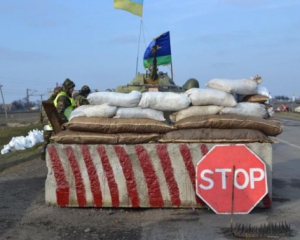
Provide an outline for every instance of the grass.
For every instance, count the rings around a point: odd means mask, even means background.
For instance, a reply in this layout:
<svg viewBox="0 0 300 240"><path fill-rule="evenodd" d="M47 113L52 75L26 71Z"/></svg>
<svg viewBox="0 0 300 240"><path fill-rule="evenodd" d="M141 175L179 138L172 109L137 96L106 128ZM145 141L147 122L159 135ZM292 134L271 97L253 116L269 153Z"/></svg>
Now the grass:
<svg viewBox="0 0 300 240"><path fill-rule="evenodd" d="M0 172L8 167L13 165L19 162L28 161L35 157L39 156L41 149L42 142L32 147L24 150L20 150L0 155ZM10 142L13 137L21 136L25 136L24 137L28 135L29 131L36 129L41 130L42 128L41 124L33 124L29 125L16 127L2 127L0 130L0 146L1 150L3 149L4 145L6 145Z"/></svg>

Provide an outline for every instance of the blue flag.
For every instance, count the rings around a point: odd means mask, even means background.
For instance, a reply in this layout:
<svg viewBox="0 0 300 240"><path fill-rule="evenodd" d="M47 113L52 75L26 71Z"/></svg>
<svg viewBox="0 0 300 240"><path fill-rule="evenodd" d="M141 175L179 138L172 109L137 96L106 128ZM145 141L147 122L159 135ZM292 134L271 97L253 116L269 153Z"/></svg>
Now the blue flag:
<svg viewBox="0 0 300 240"><path fill-rule="evenodd" d="M154 39L149 45L146 50L144 54L144 58L143 62L144 64L144 68L148 68L152 66L153 64L153 60L154 56L153 51L153 47L156 46L156 54L157 66L162 65L169 65L171 62L171 53L170 36L169 32L166 32L155 38Z"/></svg>

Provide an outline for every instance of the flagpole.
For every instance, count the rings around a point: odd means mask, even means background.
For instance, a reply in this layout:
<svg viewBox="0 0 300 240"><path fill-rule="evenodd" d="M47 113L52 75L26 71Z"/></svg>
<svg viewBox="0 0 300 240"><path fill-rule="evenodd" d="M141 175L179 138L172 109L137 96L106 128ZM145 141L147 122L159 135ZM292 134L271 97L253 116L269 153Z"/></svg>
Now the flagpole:
<svg viewBox="0 0 300 240"><path fill-rule="evenodd" d="M172 59L171 59L171 79L172 79L172 81L174 82L174 79L173 79L173 67L172 67ZM170 39L170 48L171 48L171 39ZM171 56L173 55L171 54ZM170 52L171 52L171 49ZM172 57L171 58L172 58Z"/></svg>
<svg viewBox="0 0 300 240"><path fill-rule="evenodd" d="M174 81L173 76L173 72L172 61L171 64L171 77L172 81Z"/></svg>
<svg viewBox="0 0 300 240"><path fill-rule="evenodd" d="M142 20L141 18L140 27L139 35L138 48L137 55L136 70L136 76L138 73L138 69L139 55L140 42L141 34L142 24Z"/></svg>

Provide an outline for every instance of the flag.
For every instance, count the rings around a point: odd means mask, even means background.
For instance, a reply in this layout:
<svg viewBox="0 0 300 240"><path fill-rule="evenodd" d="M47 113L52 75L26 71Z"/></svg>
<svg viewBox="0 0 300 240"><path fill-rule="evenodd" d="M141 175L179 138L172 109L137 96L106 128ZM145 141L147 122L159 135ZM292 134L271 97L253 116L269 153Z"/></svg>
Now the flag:
<svg viewBox="0 0 300 240"><path fill-rule="evenodd" d="M132 13L141 17L142 17L143 7L143 0L114 0L114 6L116 9L120 9L128 11Z"/></svg>
<svg viewBox="0 0 300 240"><path fill-rule="evenodd" d="M144 63L144 68L148 68L153 65L153 61L154 55L152 50L153 46L157 46L156 57L157 62L157 66L162 65L167 65L171 63L171 51L170 40L170 36L169 32L166 32L155 38L154 39L149 45L146 50L144 54L143 65Z"/></svg>

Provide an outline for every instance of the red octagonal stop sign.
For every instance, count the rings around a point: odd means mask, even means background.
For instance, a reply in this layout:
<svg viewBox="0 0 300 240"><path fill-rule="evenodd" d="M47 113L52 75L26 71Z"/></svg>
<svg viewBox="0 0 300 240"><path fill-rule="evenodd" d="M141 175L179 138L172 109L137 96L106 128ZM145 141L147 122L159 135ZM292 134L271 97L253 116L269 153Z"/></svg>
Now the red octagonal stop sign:
<svg viewBox="0 0 300 240"><path fill-rule="evenodd" d="M217 213L222 214L231 213L232 206L234 206L233 213L249 213L262 199L268 193L266 170L265 163L247 147L244 145L217 145L210 150L198 163L196 169L196 193L207 205ZM234 186L234 190L233 192L233 166L235 166ZM234 196L233 202L232 200L232 196Z"/></svg>

